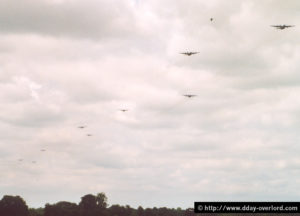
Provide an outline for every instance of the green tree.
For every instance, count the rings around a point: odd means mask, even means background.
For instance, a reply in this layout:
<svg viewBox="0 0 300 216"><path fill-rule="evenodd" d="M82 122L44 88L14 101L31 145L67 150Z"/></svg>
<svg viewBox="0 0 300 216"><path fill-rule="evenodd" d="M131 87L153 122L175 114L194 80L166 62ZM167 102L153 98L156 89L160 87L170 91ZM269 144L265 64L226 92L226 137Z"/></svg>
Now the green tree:
<svg viewBox="0 0 300 216"><path fill-rule="evenodd" d="M144 210L140 205L137 210L137 216L144 216Z"/></svg>
<svg viewBox="0 0 300 216"><path fill-rule="evenodd" d="M80 216L104 216L105 214L105 210L107 206L107 198L105 194L103 193L98 193L97 196L91 195L93 194L88 194L82 197L80 202L79 205Z"/></svg>
<svg viewBox="0 0 300 216"><path fill-rule="evenodd" d="M153 209L147 208L146 208L144 212L144 216L154 216L154 212Z"/></svg>
<svg viewBox="0 0 300 216"><path fill-rule="evenodd" d="M96 216L97 212L97 206L96 197L94 195L90 194L89 194L87 195L86 195L81 198L81 203L80 201L79 206L80 216Z"/></svg>
<svg viewBox="0 0 300 216"><path fill-rule="evenodd" d="M23 199L19 196L13 196L5 195L0 202L0 215L3 216L29 216L29 214L28 207Z"/></svg>
<svg viewBox="0 0 300 216"><path fill-rule="evenodd" d="M44 208L36 208L38 209L33 208L29 208L29 216L44 216Z"/></svg>
<svg viewBox="0 0 300 216"><path fill-rule="evenodd" d="M128 205L126 205L125 208L125 212L124 216L131 216L134 211L135 210Z"/></svg>
<svg viewBox="0 0 300 216"><path fill-rule="evenodd" d="M109 207L109 215L112 216L123 216L125 213L125 208L120 206L121 205L113 205Z"/></svg>
<svg viewBox="0 0 300 216"><path fill-rule="evenodd" d="M45 210L44 216L79 216L79 208L77 204L64 201L62 201L52 205L46 203Z"/></svg>
<svg viewBox="0 0 300 216"><path fill-rule="evenodd" d="M170 215L170 211L165 207L161 208L159 208L158 211L158 216L169 216Z"/></svg>
<svg viewBox="0 0 300 216"><path fill-rule="evenodd" d="M107 198L105 194L106 193L98 193L96 197L96 204L99 209L103 210L107 208Z"/></svg>

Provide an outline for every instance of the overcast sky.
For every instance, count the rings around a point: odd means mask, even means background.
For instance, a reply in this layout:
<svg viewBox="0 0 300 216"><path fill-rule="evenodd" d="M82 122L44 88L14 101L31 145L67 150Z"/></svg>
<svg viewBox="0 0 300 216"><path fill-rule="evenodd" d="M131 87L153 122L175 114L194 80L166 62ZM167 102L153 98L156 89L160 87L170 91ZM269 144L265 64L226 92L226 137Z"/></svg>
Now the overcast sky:
<svg viewBox="0 0 300 216"><path fill-rule="evenodd" d="M32 208L64 200L78 203L84 194L103 192L107 195L109 204L128 204L133 207L192 207L194 201L297 201L300 195L300 99L300 57L299 36L300 0L292 0L103 0L0 0L0 195L21 195ZM278 31L269 25L290 24L296 27ZM186 56L178 53L187 51L199 51L198 55ZM182 94L197 94L195 98L185 98ZM85 129L78 129L79 125L87 125ZM129 109L124 114L118 109Z"/></svg>

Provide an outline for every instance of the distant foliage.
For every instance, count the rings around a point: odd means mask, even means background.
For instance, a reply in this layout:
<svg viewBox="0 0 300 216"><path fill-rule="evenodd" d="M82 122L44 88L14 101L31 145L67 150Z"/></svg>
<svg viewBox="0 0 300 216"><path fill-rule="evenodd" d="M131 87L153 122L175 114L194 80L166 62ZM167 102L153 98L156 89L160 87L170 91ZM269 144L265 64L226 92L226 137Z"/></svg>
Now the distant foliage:
<svg viewBox="0 0 300 216"><path fill-rule="evenodd" d="M23 199L19 196L13 196L5 195L0 202L0 215L3 216L29 216L29 212L28 207Z"/></svg>
<svg viewBox="0 0 300 216"><path fill-rule="evenodd" d="M44 208L35 208L37 209L33 208L29 208L29 216L44 216Z"/></svg>
<svg viewBox="0 0 300 216"><path fill-rule="evenodd" d="M45 205L44 216L79 216L79 208L77 204L64 201L62 201L52 205L48 204Z"/></svg>
<svg viewBox="0 0 300 216"><path fill-rule="evenodd" d="M80 202L79 205L79 216L105 216L106 214L107 202L107 198L105 194L103 193L98 193L96 196L89 194L82 197Z"/></svg>
<svg viewBox="0 0 300 216"><path fill-rule="evenodd" d="M25 202L21 197L17 196L16 197L10 196L4 196L0 203L0 216L189 216L186 211L179 208L175 209L169 209L165 207L161 208L144 208L140 206L136 209L132 208L128 205L124 206L117 205L112 205L108 208L107 199L105 193L98 193L97 195L89 194L83 196L78 204L65 201L61 201L54 204L47 203L44 208L36 208L38 209L30 208L29 210Z"/></svg>

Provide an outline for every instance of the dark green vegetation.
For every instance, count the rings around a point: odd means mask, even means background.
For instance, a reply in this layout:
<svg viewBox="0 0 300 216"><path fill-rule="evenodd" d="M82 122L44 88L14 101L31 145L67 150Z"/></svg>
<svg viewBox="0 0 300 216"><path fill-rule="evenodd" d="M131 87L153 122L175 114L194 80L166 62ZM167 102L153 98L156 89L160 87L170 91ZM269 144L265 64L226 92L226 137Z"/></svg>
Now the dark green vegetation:
<svg viewBox="0 0 300 216"><path fill-rule="evenodd" d="M128 205L124 206L116 205L112 205L108 207L106 194L102 193L98 193L97 195L88 194L82 197L80 202L78 204L65 201L61 201L54 204L46 204L44 208L28 208L25 202L21 197L17 196L4 196L0 202L0 216L178 216L185 215L185 210L178 209L158 208L147 208L145 209L141 207L137 209L132 208Z"/></svg>
<svg viewBox="0 0 300 216"><path fill-rule="evenodd" d="M11 196L5 195L0 202L0 216L211 216L218 215L231 216L229 215L240 216L245 215L250 216L254 215L259 216L273 216L278 215L283 216L292 215L290 214L196 214L188 210L189 209L183 210L180 208L174 209L170 209L165 207L161 208L142 208L141 206L136 209L132 208L128 205L124 206L116 205L112 205L108 207L106 194L102 193L98 193L97 195L88 194L82 197L80 202L78 204L65 201L61 201L54 204L46 204L44 208L28 208L25 201L19 196ZM292 214L295 215L300 215L300 214Z"/></svg>
<svg viewBox="0 0 300 216"><path fill-rule="evenodd" d="M5 195L0 202L0 215L3 216L25 216L29 215L29 212L28 207L23 199L19 196L11 196Z"/></svg>

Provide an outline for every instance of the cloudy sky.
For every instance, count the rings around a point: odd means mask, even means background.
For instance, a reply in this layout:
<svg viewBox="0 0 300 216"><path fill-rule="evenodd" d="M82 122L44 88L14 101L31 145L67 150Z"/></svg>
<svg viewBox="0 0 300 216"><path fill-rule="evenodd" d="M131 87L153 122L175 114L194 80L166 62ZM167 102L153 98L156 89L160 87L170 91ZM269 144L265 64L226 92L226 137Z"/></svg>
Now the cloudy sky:
<svg viewBox="0 0 300 216"><path fill-rule="evenodd" d="M294 0L162 0L0 0L0 195L21 195L29 206L37 207L63 200L78 202L83 195L90 193L106 192L109 204L128 204L133 207L192 207L194 201L296 201L300 195L300 160L299 155L300 95L300 31L298 26L300 15L300 0ZM278 31L269 25L290 24L296 27ZM178 54L187 51L197 51L200 53L189 57ZM197 94L195 98L185 98L182 94ZM87 125L85 129L78 129L79 125ZM118 109L129 109L124 114Z"/></svg>

